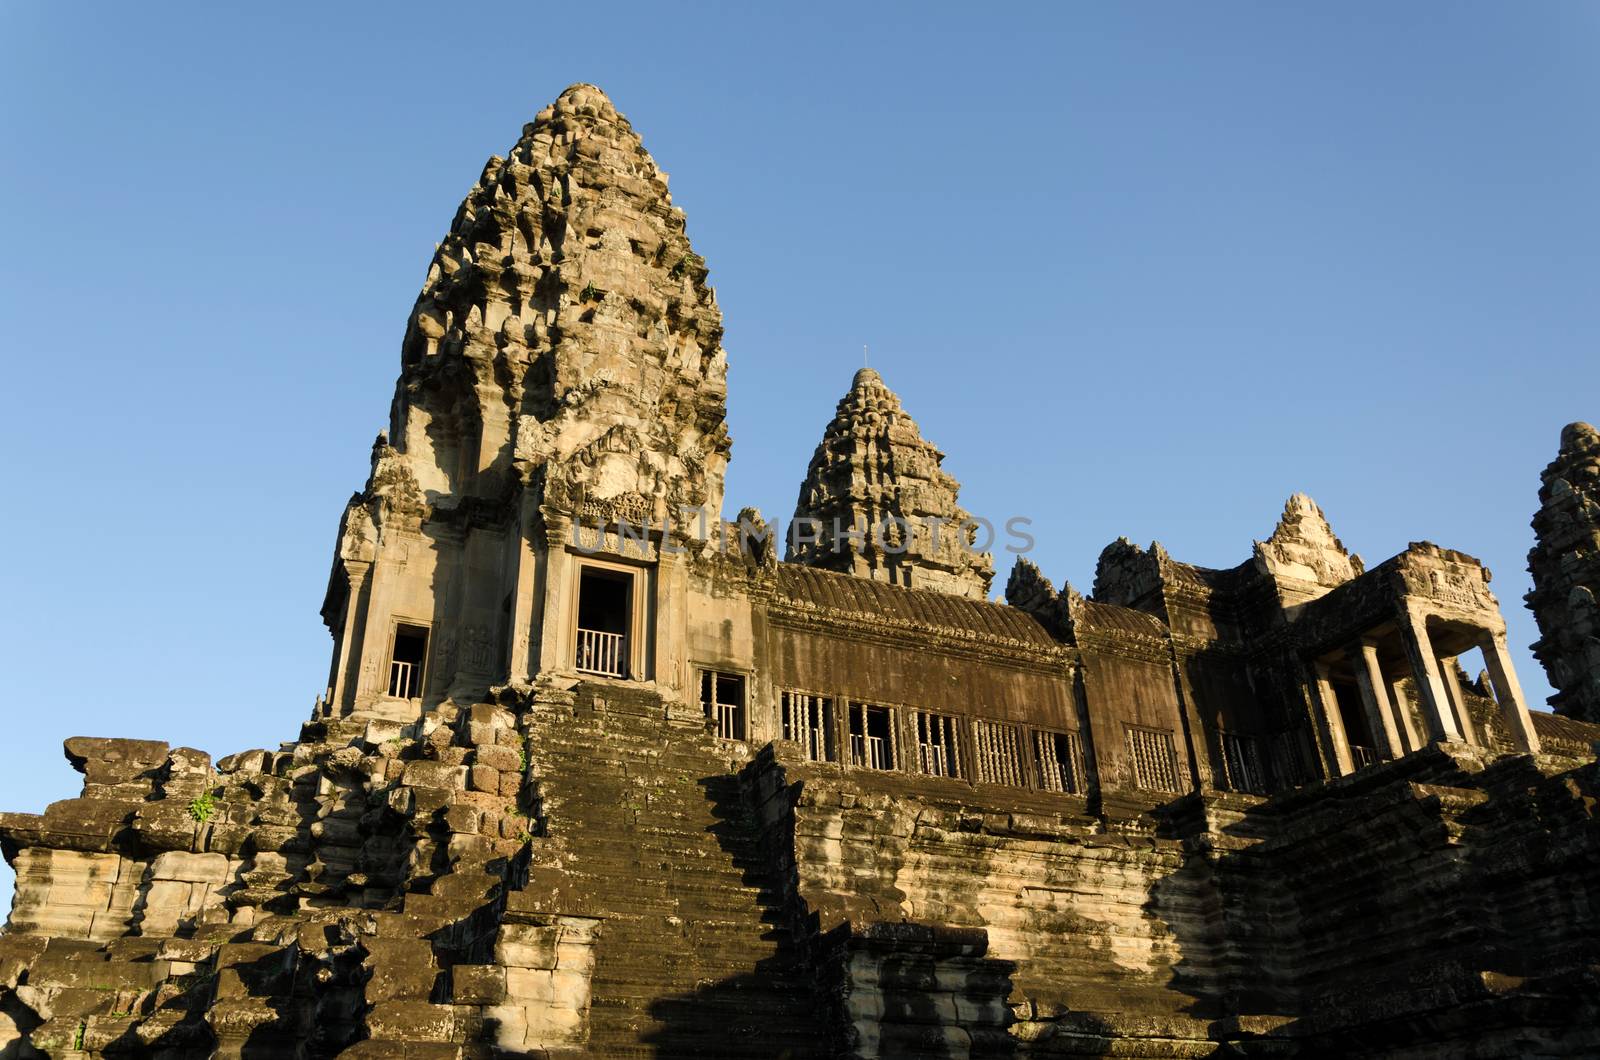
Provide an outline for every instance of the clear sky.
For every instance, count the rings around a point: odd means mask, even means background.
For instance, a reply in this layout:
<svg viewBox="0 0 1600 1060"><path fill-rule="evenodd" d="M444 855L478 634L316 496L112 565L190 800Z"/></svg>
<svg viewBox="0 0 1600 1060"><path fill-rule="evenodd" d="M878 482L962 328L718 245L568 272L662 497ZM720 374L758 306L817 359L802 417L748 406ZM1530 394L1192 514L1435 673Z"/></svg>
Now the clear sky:
<svg viewBox="0 0 1600 1060"><path fill-rule="evenodd" d="M37 811L79 787L59 748L74 733L158 738L220 754L294 738L325 678L330 640L317 617L342 502L364 481L369 443L385 421L405 320L438 239L486 160L571 81L600 83L667 171L726 313L733 448L728 501L787 518L812 448L861 359L862 344L963 484L966 506L991 518L1031 517L1046 574L1088 590L1100 548L1121 534L1205 566L1241 563L1296 489L1314 495L1347 545L1375 563L1424 538L1480 556L1492 569L1531 699L1549 692L1526 647L1537 634L1521 602L1539 476L1566 421L1600 418L1600 135L1600 5L1585 2L908 4L486 4L157 5L12 2L0 9L0 311L10 383L0 438L11 473L3 529L5 711L0 809Z"/></svg>

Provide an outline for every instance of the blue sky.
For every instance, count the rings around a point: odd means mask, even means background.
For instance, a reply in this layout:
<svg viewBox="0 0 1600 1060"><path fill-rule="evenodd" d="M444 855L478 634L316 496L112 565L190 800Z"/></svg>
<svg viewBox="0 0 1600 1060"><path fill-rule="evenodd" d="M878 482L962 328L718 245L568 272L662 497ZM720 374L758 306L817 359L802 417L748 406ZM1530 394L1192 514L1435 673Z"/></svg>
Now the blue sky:
<svg viewBox="0 0 1600 1060"><path fill-rule="evenodd" d="M947 460L974 512L1033 519L1040 565L1087 591L1100 548L1121 534L1212 567L1242 562L1296 489L1315 496L1348 546L1375 563L1424 537L1478 555L1492 568L1530 697L1549 690L1525 647L1537 634L1521 602L1538 478L1566 421L1599 418L1600 7L1586 3L889 5L490 5L256 5L10 4L0 10L0 301L11 394L0 435L10 465L0 646L11 679L0 808L35 811L78 790L59 744L72 734L153 737L222 753L294 738L324 678L330 641L317 616L340 504L363 481L370 439L385 422L403 325L435 244L488 154L505 151L535 112L574 80L603 85L668 173L726 312L733 450L728 501L787 517L809 457L863 347Z"/></svg>

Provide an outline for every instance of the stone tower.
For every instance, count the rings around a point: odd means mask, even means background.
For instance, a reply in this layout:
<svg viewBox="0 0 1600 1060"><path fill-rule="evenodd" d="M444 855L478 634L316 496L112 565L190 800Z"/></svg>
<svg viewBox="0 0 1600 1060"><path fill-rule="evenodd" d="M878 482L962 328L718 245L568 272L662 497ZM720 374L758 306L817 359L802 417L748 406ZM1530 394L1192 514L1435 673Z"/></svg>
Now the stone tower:
<svg viewBox="0 0 1600 1060"><path fill-rule="evenodd" d="M546 646L544 592L559 602L560 550L549 543L570 537L574 521L662 526L668 519L718 519L730 442L725 426L726 366L719 309L662 174L628 123L599 88L579 83L539 113L505 157L491 157L437 250L407 326L389 433L374 446L371 479L345 510L323 615L337 641L325 700L333 712L394 709L385 702L469 697L496 683L530 675Z"/></svg>
<svg viewBox="0 0 1600 1060"><path fill-rule="evenodd" d="M1544 470L1539 494L1541 506L1531 522L1538 540L1528 557L1534 587L1525 600L1537 619L1542 636L1531 648L1546 669L1557 692L1549 701L1558 713L1587 721L1600 721L1600 589L1600 432L1587 423L1570 423L1562 432L1559 454Z"/></svg>
<svg viewBox="0 0 1600 1060"><path fill-rule="evenodd" d="M959 483L940 467L945 455L922 437L918 427L876 371L866 367L857 372L816 450L802 485L789 538L789 560L900 585L937 590L976 599L985 599L993 576L992 555L976 551L977 527L958 501Z"/></svg>
<svg viewBox="0 0 1600 1060"><path fill-rule="evenodd" d="M1254 543L1254 559L1260 572L1272 578L1282 603L1290 605L1319 597L1363 573L1365 568L1360 557L1351 555L1337 537L1317 503L1306 494L1297 492L1286 502L1283 514L1273 533L1266 541Z"/></svg>
<svg viewBox="0 0 1600 1060"><path fill-rule="evenodd" d="M1104 551L1089 598L1018 561L1003 604L985 599L993 570L940 456L873 370L858 372L809 466L785 564L752 508L723 523L725 365L718 310L659 171L603 93L579 84L539 115L504 159L492 158L439 248L405 333L401 377L366 487L345 508L323 613L336 643L327 691L295 740L220 757L159 741L73 737L63 746L82 792L33 812L0 812L0 854L16 869L16 896L0 938L0 1057L193 1060L551 1057L843 1060L871 1057L1404 1056L1600 1055L1594 867L1600 860L1600 726L1526 709L1487 570L1470 556L1423 541L1366 570L1307 496L1293 496L1274 532L1233 568L1204 568L1120 539ZM1592 711L1597 434L1577 426L1546 478L1534 596L1569 712ZM1481 649L1488 679L1469 683L1458 660Z"/></svg>

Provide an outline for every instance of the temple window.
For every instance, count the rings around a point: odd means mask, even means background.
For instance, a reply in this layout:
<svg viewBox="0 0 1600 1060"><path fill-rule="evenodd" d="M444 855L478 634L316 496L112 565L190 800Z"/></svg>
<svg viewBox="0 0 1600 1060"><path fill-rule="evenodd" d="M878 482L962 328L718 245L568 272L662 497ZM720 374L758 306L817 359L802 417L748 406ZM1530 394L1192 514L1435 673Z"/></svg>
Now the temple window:
<svg viewBox="0 0 1600 1060"><path fill-rule="evenodd" d="M1126 732L1128 755L1132 763L1135 783L1141 789L1162 792L1179 792L1178 772L1171 733L1167 731L1128 726Z"/></svg>
<svg viewBox="0 0 1600 1060"><path fill-rule="evenodd" d="M1352 765L1358 769L1374 764L1379 758L1357 685L1353 682L1334 680L1330 682L1346 736Z"/></svg>
<svg viewBox="0 0 1600 1060"><path fill-rule="evenodd" d="M1223 732L1219 734L1227 780L1232 791L1267 795L1269 788L1259 740L1253 736Z"/></svg>
<svg viewBox="0 0 1600 1060"><path fill-rule="evenodd" d="M721 739L746 740L746 684L744 675L702 670L700 678L702 707L715 735Z"/></svg>
<svg viewBox="0 0 1600 1060"><path fill-rule="evenodd" d="M982 782L1022 787L1026 785L1026 773L1024 765L1021 731L1017 725L979 720L975 724L975 752L977 779Z"/></svg>
<svg viewBox="0 0 1600 1060"><path fill-rule="evenodd" d="M1033 746L1039 787L1046 791L1073 794L1084 794L1087 790L1081 741L1077 733L1036 730L1033 734Z"/></svg>
<svg viewBox="0 0 1600 1060"><path fill-rule="evenodd" d="M585 563L580 569L578 598L575 667L581 672L616 678L630 677L630 645L634 606L634 576L627 571Z"/></svg>
<svg viewBox="0 0 1600 1060"><path fill-rule="evenodd" d="M389 679L387 693L390 697L405 699L416 699L421 697L423 673L427 651L428 629L423 626L402 623L395 626L391 650Z"/></svg>
<svg viewBox="0 0 1600 1060"><path fill-rule="evenodd" d="M1316 779L1319 775L1317 767L1313 765L1314 755L1308 751L1304 733L1300 730L1292 730L1274 735L1270 741L1270 760L1276 785L1280 788L1299 787Z"/></svg>
<svg viewBox="0 0 1600 1060"><path fill-rule="evenodd" d="M796 691L783 691L781 698L783 740L800 744L808 760L823 762L838 761L831 722L833 703L832 698Z"/></svg>
<svg viewBox="0 0 1600 1060"><path fill-rule="evenodd" d="M920 772L932 776L960 778L963 774L956 719L950 716L922 711L913 711L917 757L917 767Z"/></svg>
<svg viewBox="0 0 1600 1060"><path fill-rule="evenodd" d="M852 701L849 705L849 740L850 764L871 769L889 770L894 768L896 748L893 733L893 716L890 708Z"/></svg>

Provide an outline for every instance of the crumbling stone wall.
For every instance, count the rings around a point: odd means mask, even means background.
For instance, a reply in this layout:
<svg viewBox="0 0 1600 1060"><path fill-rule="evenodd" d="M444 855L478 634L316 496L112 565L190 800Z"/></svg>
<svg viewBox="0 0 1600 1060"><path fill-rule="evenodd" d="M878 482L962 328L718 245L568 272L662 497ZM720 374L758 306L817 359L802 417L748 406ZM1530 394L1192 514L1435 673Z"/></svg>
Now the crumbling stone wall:
<svg viewBox="0 0 1600 1060"><path fill-rule="evenodd" d="M598 925L591 919L545 915L520 900L530 822L521 805L524 764L516 718L493 704L443 709L413 723L314 723L280 752L250 751L211 764L205 755L148 741L68 740L68 759L85 774L84 794L36 814L0 814L0 842L18 870L18 895L0 950L8 963L0 1009L34 1047L73 1042L83 1051L168 1050L173 1055L331 1055L349 1046L369 1053L384 1041L455 1045L482 1038L542 1047L577 1046L586 1036L588 950Z"/></svg>

